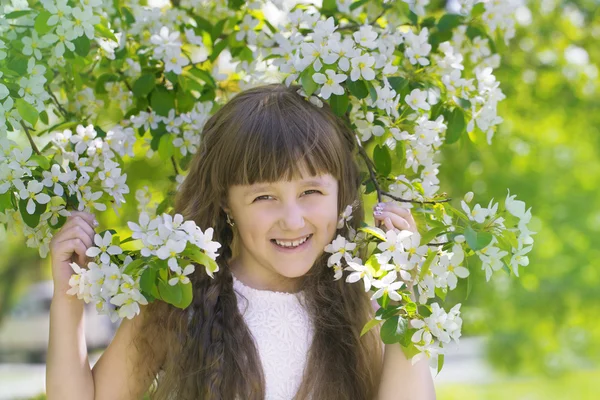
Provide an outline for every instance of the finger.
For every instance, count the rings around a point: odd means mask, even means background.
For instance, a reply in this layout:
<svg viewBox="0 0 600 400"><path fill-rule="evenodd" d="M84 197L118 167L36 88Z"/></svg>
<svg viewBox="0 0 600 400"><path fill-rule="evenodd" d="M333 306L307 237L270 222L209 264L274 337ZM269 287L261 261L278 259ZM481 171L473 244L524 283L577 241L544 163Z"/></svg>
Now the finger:
<svg viewBox="0 0 600 400"><path fill-rule="evenodd" d="M87 247L85 243L82 239L78 238L73 238L68 240L61 243L57 250L57 253L62 255L61 259L58 260L61 262L66 261L70 261L76 256L77 262L80 266L85 266L85 252L87 251Z"/></svg>
<svg viewBox="0 0 600 400"><path fill-rule="evenodd" d="M87 226L91 228L90 229L94 230L95 229L97 225L94 224L94 218L92 217L90 222L90 218L89 218L84 215L73 215L75 216L71 216L63 226L63 229L67 229L72 226L77 225Z"/></svg>
<svg viewBox="0 0 600 400"><path fill-rule="evenodd" d="M56 243L58 244L76 238L81 239L86 245L86 246L90 247L94 244L93 241L95 233L89 226L85 225L76 225L68 228L63 234L62 238Z"/></svg>
<svg viewBox="0 0 600 400"><path fill-rule="evenodd" d="M395 227L392 222L390 218L388 217L387 216L384 220L384 222L386 226L387 230L393 230Z"/></svg>
<svg viewBox="0 0 600 400"><path fill-rule="evenodd" d="M91 227L84 221L79 220L77 221L72 221L68 224L65 224L53 239L54 244L57 244L69 239L76 237L82 236L89 237L92 243L96 233L94 229Z"/></svg>
<svg viewBox="0 0 600 400"><path fill-rule="evenodd" d="M410 209L395 202L385 202L379 204L383 204L382 209L382 210L395 213L407 220L414 220Z"/></svg>
<svg viewBox="0 0 600 400"><path fill-rule="evenodd" d="M68 220L76 218L74 217L79 217L86 221L89 225L93 227L98 226L93 223L97 220L96 219L95 215L87 212L75 211L70 210L71 215L66 219Z"/></svg>
<svg viewBox="0 0 600 400"><path fill-rule="evenodd" d="M380 215L374 214L374 218L377 220L382 220L385 222L388 218L394 227L401 230L410 230L411 226L409 222L405 219L397 214L392 212L382 211Z"/></svg>

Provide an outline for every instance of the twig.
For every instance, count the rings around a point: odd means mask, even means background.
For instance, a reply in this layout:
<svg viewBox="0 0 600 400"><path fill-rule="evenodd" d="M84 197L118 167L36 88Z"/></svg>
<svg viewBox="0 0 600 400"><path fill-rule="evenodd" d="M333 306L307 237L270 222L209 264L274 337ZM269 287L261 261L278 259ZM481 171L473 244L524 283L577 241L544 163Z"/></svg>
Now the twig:
<svg viewBox="0 0 600 400"><path fill-rule="evenodd" d="M388 197L400 202L414 203L423 204L435 204L447 202L451 201L452 199L450 198L439 200L424 201L414 200L404 199L382 190L381 194Z"/></svg>
<svg viewBox="0 0 600 400"><path fill-rule="evenodd" d="M64 117L68 119L69 118L69 114L63 107L59 102L58 100L50 88L49 85L46 85L47 92L49 93L54 102L58 109Z"/></svg>
<svg viewBox="0 0 600 400"><path fill-rule="evenodd" d="M20 123L24 129L25 132L33 149L36 154L41 155L41 154L33 140L30 134L29 129L21 119Z"/></svg>
<svg viewBox="0 0 600 400"><path fill-rule="evenodd" d="M175 171L176 175L179 175L179 173L177 165L175 160L173 156L171 156L171 160Z"/></svg>

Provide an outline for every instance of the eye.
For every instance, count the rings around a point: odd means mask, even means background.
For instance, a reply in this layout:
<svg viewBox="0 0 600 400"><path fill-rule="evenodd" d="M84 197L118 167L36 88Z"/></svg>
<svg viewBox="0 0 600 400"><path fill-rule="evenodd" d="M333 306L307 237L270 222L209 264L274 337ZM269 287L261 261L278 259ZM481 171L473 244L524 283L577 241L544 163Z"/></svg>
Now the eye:
<svg viewBox="0 0 600 400"><path fill-rule="evenodd" d="M323 193L318 190L308 190L303 193L314 192L321 194Z"/></svg>
<svg viewBox="0 0 600 400"><path fill-rule="evenodd" d="M258 196L258 197L254 199L254 201L261 200L263 200L263 198L270 197L272 196L268 195L261 195L263 196Z"/></svg>

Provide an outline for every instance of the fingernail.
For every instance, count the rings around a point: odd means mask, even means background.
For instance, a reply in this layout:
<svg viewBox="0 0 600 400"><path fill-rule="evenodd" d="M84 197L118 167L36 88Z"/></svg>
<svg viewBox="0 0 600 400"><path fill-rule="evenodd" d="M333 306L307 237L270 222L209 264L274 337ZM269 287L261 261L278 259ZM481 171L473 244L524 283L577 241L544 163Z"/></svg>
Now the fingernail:
<svg viewBox="0 0 600 400"><path fill-rule="evenodd" d="M93 224L94 226L98 226L99 224L99 222L95 219L94 218Z"/></svg>
<svg viewBox="0 0 600 400"><path fill-rule="evenodd" d="M382 211L381 210L377 210L373 213L375 214L373 215L380 216L382 215Z"/></svg>

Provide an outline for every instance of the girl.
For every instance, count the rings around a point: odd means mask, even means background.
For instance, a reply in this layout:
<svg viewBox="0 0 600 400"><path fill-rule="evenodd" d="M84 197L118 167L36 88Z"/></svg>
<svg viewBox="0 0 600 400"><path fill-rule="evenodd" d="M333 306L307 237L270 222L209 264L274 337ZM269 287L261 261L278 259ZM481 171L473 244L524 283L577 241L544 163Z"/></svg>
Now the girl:
<svg viewBox="0 0 600 400"><path fill-rule="evenodd" d="M351 129L324 104L320 109L297 93L300 87L271 84L242 91L211 117L203 129L201 146L175 199L175 211L204 229L215 227L214 239L222 244L218 260L220 268L213 280L199 269L191 277L194 289L194 302L184 311L159 301L144 307L139 317L123 321L114 339L92 370L88 364L82 322L82 302L65 294L71 272L71 255L85 263L85 250L92 245L95 225L93 215L76 211L54 238L51 247L53 275L56 288L51 309L51 325L47 372L47 399L138 399L153 385L151 399L366 399L435 399L432 379L426 360L412 366L397 344L383 348L377 328L360 338L361 329L375 312L363 285L334 280L324 249L338 234L347 236L347 228L337 229L338 214L349 204L356 204L350 224L356 230L363 218L355 137ZM409 210L387 202L375 217L389 228L417 230Z"/></svg>

